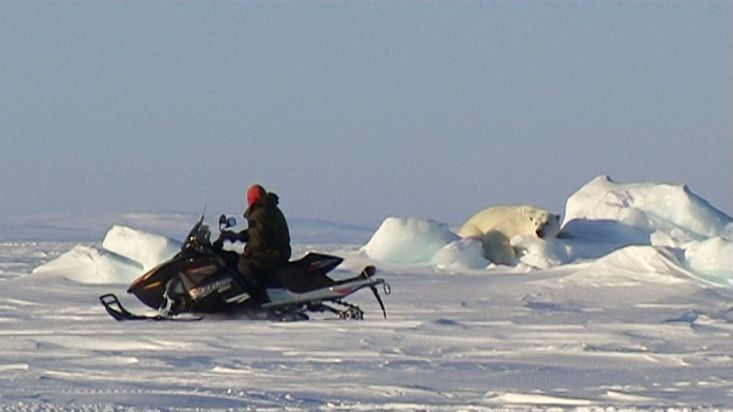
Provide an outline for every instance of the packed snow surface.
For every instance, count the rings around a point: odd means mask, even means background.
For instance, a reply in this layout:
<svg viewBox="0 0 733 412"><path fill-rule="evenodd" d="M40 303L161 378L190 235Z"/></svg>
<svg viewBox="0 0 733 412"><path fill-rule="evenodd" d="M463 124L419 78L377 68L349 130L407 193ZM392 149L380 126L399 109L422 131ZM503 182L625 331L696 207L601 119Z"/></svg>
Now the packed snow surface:
<svg viewBox="0 0 733 412"><path fill-rule="evenodd" d="M49 239L5 241L0 248L0 411L71 410L101 411L274 409L307 410L595 410L733 408L733 233L731 219L685 186L654 182L618 183L602 175L586 184L568 199L561 234L556 239L516 238L511 241L522 253L516 266L496 266L482 257L478 241L456 237L450 226L427 219L390 217L376 230L367 231L355 226L293 219L294 258L310 250L344 256L345 262L332 274L346 277L373 263L393 291L383 298L389 315L385 321L369 291L357 293L348 300L366 311L365 321L331 320L328 315L315 315L308 321L284 323L215 316L196 322L116 322L105 313L96 297L114 291L131 310L149 313L149 309L123 292L134 278L175 252L186 231L169 215L142 215L145 226L128 219L105 223L108 231L95 242L64 242L58 220L44 226Z"/></svg>

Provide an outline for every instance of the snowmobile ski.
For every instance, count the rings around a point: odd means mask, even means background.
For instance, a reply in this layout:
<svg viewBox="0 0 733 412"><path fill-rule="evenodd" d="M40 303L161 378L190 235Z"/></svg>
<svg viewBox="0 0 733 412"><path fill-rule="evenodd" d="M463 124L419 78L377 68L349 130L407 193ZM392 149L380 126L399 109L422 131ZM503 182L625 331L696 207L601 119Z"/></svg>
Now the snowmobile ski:
<svg viewBox="0 0 733 412"><path fill-rule="evenodd" d="M118 321L132 321L136 320L163 321L198 321L203 319L203 317L187 317L167 316L162 314L152 315L135 314L124 308L116 295L111 293L100 296L99 299L105 308L108 314Z"/></svg>

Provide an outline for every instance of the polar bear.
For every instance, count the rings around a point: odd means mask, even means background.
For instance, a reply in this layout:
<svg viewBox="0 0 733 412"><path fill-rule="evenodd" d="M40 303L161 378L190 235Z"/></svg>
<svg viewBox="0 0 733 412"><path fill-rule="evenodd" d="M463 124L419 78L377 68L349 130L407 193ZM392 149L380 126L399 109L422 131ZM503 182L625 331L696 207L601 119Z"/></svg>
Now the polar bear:
<svg viewBox="0 0 733 412"><path fill-rule="evenodd" d="M475 238L482 242L484 256L496 264L514 264L517 257L517 251L511 244L511 239L516 236L535 236L542 239L556 236L560 230L560 216L538 207L530 205L504 205L487 208L471 216L460 228L456 234L464 238Z"/></svg>

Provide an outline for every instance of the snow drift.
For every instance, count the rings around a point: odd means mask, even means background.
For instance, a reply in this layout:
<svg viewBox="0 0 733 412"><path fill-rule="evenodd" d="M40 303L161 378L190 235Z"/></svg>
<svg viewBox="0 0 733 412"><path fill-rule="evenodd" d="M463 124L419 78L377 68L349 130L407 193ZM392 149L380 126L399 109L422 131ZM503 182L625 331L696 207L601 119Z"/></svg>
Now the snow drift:
<svg viewBox="0 0 733 412"><path fill-rule="evenodd" d="M76 245L73 249L57 258L34 269L32 273L36 275L57 276L63 276L75 281L92 284L99 283L115 283L126 282L133 279L143 272L143 266L138 262L126 257L96 246Z"/></svg>
<svg viewBox="0 0 733 412"><path fill-rule="evenodd" d="M317 251L343 256L342 275L374 262L395 292L384 300L390 319L372 318L360 323L320 321L278 323L212 318L185 326L115 324L94 300L95 295L124 290L131 279L166 253L146 255L151 249L165 250L156 236L139 228L111 229L100 246L48 243L0 243L0 322L3 326L0 387L1 411L50 409L99 410L157 410L162 407L185 409L344 409L465 410L478 409L551 410L578 408L591 410L722 409L731 404L733 352L733 314L730 303L733 256L729 218L682 186L651 183L617 184L604 177L590 182L570 198L564 233L557 239L514 238L511 243L524 251L517 267L495 267L481 257L479 242L458 239L445 224L423 219L391 218L357 245L361 230L313 224ZM342 228L348 243L327 245ZM81 283L37 276L45 274L69 277ZM320 383L303 382L304 372ZM296 240L294 251L310 248ZM133 297L119 296L134 308ZM123 283L114 286L88 283Z"/></svg>

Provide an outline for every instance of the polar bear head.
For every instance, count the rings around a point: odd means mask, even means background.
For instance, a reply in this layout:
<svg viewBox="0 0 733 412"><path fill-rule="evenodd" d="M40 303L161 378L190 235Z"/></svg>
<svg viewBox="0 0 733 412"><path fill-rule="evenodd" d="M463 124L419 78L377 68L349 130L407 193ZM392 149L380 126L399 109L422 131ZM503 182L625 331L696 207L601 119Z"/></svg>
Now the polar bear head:
<svg viewBox="0 0 733 412"><path fill-rule="evenodd" d="M528 217L537 237L542 238L555 237L560 231L560 216L539 208L531 207L525 207L523 211L524 215Z"/></svg>

